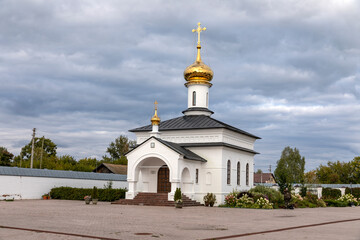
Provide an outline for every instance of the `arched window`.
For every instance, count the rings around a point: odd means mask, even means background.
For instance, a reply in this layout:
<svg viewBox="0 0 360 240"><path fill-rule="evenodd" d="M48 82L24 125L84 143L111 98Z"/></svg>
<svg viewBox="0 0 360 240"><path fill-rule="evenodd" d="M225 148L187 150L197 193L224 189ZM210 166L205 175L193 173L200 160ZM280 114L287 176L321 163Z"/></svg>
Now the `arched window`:
<svg viewBox="0 0 360 240"><path fill-rule="evenodd" d="M231 182L231 164L230 160L228 160L227 165L227 184L230 184Z"/></svg>
<svg viewBox="0 0 360 240"><path fill-rule="evenodd" d="M238 162L237 165L237 185L240 185L240 162Z"/></svg>
<svg viewBox="0 0 360 240"><path fill-rule="evenodd" d="M249 165L247 162L246 169L246 184L248 187L249 183Z"/></svg>
<svg viewBox="0 0 360 240"><path fill-rule="evenodd" d="M196 91L193 91L192 98L192 105L195 106L196 106Z"/></svg>

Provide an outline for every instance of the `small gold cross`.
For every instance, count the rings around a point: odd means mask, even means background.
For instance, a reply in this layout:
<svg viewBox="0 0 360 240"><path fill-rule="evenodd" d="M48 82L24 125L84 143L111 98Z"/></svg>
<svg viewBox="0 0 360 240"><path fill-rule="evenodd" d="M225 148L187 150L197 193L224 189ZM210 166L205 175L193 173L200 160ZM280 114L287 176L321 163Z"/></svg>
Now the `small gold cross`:
<svg viewBox="0 0 360 240"><path fill-rule="evenodd" d="M202 28L200 27L201 23L199 21L197 29L193 29L192 32L197 32L198 34L198 40L197 44L200 45L200 34L201 32L206 30L206 27Z"/></svg>
<svg viewBox="0 0 360 240"><path fill-rule="evenodd" d="M157 110L157 108L158 102L156 101L154 102L155 110Z"/></svg>

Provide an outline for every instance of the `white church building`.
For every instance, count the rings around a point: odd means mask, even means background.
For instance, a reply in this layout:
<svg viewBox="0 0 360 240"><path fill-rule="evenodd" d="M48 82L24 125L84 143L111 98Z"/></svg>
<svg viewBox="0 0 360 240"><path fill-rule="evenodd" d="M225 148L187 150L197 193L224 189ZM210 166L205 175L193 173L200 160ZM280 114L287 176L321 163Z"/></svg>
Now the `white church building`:
<svg viewBox="0 0 360 240"><path fill-rule="evenodd" d="M139 193L168 193L168 200L173 200L176 188L181 188L182 193L191 199L202 203L204 194L215 193L217 200L217 204L224 202L224 198L227 194L235 189L240 190L249 190L253 185L254 157L257 153L254 149L254 143L259 137L210 117L213 113L209 108L209 91L212 85L213 72L209 66L205 65L201 59L200 52L201 48L200 41L200 32L207 28L201 28L199 23L197 29L192 30L198 34L197 52L196 61L184 70L185 85L188 91L188 108L184 111L182 116L160 122L157 112L157 105L155 101L155 113L151 120L151 124L130 130L136 134L137 146L127 154L128 162L127 179L129 188L125 199L132 199Z"/></svg>

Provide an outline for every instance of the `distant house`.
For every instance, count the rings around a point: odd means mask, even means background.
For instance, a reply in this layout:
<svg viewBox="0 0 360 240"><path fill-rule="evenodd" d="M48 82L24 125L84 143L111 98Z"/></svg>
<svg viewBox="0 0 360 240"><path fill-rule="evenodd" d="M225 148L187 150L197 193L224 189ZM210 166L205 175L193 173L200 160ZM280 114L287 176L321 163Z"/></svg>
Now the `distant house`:
<svg viewBox="0 0 360 240"><path fill-rule="evenodd" d="M254 173L254 184L261 183L276 183L274 175L271 173Z"/></svg>
<svg viewBox="0 0 360 240"><path fill-rule="evenodd" d="M112 164L108 163L103 163L95 169L94 168L93 172L100 173L109 173L118 174L127 175L127 165Z"/></svg>

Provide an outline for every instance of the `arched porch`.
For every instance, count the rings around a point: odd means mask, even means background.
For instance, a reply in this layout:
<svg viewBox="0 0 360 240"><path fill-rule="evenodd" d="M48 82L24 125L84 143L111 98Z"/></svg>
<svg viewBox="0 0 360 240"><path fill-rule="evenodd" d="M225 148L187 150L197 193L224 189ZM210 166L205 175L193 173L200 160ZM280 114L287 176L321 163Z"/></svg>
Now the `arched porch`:
<svg viewBox="0 0 360 240"><path fill-rule="evenodd" d="M139 193L169 193L169 198L170 200L170 195L173 196L173 193L178 185L175 181L171 181L173 178L173 166L170 165L166 159L162 159L156 156L149 156L137 161L132 167L128 169L128 175L133 176L130 182L128 178L129 185L129 189L126 195L126 199L132 199Z"/></svg>

